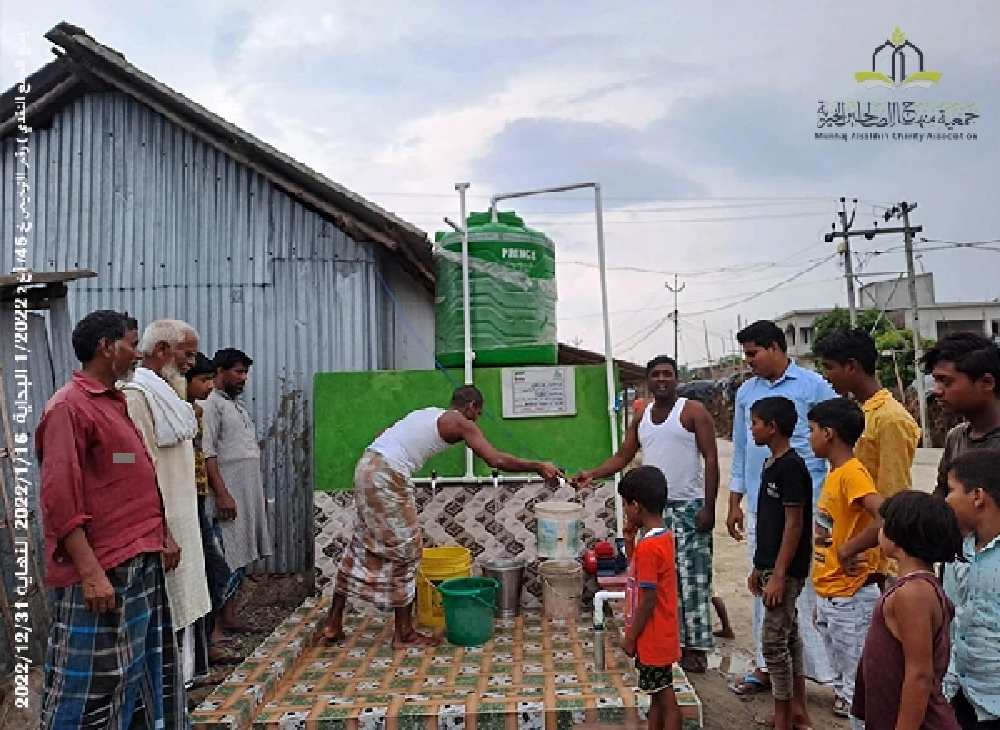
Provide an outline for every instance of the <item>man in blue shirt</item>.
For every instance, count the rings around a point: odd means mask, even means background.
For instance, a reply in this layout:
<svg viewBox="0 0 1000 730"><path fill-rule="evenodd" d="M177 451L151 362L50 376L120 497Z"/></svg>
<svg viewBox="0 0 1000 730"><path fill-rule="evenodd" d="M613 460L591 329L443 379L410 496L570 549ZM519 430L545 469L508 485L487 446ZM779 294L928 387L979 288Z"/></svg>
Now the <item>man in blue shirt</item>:
<svg viewBox="0 0 1000 730"><path fill-rule="evenodd" d="M790 444L805 462L813 480L813 505L817 502L827 471L826 461L816 457L809 446L807 413L815 404L836 397L829 383L817 372L800 367L788 358L786 339L781 329L771 321L756 321L736 334L753 375L740 387L736 396L733 430L733 452L727 529L738 542L746 537L750 570L756 546L756 509L763 467L769 453L767 448L756 446L750 433L750 408L756 401L769 396L784 396L795 404L798 418ZM834 678L822 638L811 623L816 598L812 584L808 579L798 601L801 637L803 644L806 676L820 683L832 682ZM761 652L761 637L764 609L761 597L754 597L753 630L757 668L740 682L730 686L736 694L745 695L770 690L770 681ZM740 504L746 495L746 515Z"/></svg>

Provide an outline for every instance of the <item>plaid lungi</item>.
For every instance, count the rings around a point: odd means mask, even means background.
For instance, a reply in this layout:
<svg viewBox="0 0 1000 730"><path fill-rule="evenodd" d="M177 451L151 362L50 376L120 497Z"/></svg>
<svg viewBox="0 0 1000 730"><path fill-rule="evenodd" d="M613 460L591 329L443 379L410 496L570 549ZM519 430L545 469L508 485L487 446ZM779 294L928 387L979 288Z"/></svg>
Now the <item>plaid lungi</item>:
<svg viewBox="0 0 1000 730"><path fill-rule="evenodd" d="M223 592L220 607L226 604L238 594L244 581L246 570L244 566L235 570L231 570ZM214 535L222 552L224 559L225 549L222 530L218 519L213 518L212 523ZM212 610L215 611L214 605Z"/></svg>
<svg viewBox="0 0 1000 730"><path fill-rule="evenodd" d="M391 469L382 454L367 450L355 470L355 497L357 512L352 538L343 555L334 585L335 593L356 597L381 609L411 606L416 597L416 577L422 551L422 539L412 485L407 477Z"/></svg>
<svg viewBox="0 0 1000 730"><path fill-rule="evenodd" d="M186 730L190 725L187 714L186 697L171 619L160 555L147 552L106 572L118 598L115 610L98 614L86 610L81 583L54 590L53 622L47 651L41 712L41 727L45 730L91 729L96 730Z"/></svg>
<svg viewBox="0 0 1000 730"><path fill-rule="evenodd" d="M685 649L710 650L714 647L711 607L713 567L713 546L712 533L699 533L696 529L696 516L704 506L703 498L686 501L668 501L664 516L667 529L672 530L675 542L675 552L679 598L680 643Z"/></svg>

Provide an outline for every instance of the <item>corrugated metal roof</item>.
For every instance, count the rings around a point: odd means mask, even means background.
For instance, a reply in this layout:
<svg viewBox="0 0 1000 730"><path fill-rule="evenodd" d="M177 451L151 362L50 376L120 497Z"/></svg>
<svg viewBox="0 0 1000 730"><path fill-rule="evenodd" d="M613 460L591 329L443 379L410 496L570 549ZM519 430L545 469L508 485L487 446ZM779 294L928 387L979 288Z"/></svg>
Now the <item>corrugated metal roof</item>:
<svg viewBox="0 0 1000 730"><path fill-rule="evenodd" d="M252 172L280 188L298 202L318 212L357 241L378 243L399 257L403 267L418 276L429 290L433 289L433 266L430 243L423 231L293 159L149 76L125 60L124 55L97 42L81 28L60 22L45 37L65 51L65 55L30 76L31 91L27 96L27 115L37 128L89 90L113 88L155 111L163 118L148 132L155 134L167 120L193 137L224 153L230 165L238 164L245 174ZM15 130L17 86L0 96L0 139L10 134ZM117 156L100 160L110 174Z"/></svg>
<svg viewBox="0 0 1000 730"><path fill-rule="evenodd" d="M606 362L606 355L574 347L560 342L558 348L558 365L579 365L602 364ZM647 381L644 367L627 361L615 359L614 362L618 370L619 377L624 385L633 385Z"/></svg>

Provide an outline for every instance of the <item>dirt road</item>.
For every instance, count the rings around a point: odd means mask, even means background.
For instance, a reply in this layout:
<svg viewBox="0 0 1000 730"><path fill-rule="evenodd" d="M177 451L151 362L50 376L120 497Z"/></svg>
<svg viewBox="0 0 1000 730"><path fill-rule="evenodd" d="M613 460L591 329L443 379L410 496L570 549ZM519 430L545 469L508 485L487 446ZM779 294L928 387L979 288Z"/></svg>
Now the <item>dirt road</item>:
<svg viewBox="0 0 1000 730"><path fill-rule="evenodd" d="M715 591L725 600L737 638L733 640L717 640L717 651L712 664L722 666L701 676L689 674L703 704L706 730L740 730L753 727L753 718L770 712L772 698L767 694L748 699L740 699L728 689L728 683L733 676L742 676L752 665L751 602L745 585L747 557L745 545L734 542L725 529L725 519L729 496L727 486L733 444L720 439L719 446L723 487L719 496L715 534ZM831 688L809 685L809 707L814 727L818 729L848 730L850 724L834 717L831 712L833 697ZM913 469L914 487L931 492L935 481L936 468L940 455L940 449L919 449Z"/></svg>

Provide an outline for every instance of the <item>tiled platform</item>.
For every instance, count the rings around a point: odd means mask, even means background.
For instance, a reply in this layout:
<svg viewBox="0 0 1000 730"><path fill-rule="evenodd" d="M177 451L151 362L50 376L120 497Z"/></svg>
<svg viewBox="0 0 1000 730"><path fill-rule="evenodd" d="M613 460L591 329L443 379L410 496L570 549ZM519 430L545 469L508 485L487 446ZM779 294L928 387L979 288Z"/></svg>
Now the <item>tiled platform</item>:
<svg viewBox="0 0 1000 730"><path fill-rule="evenodd" d="M606 631L607 670L596 673L593 661L593 630L588 620L570 621L543 620L532 612L516 620L497 620L495 637L483 647L461 648L445 643L434 649L391 650L392 621L388 615L352 616L347 621L348 640L341 646L328 648L313 645L327 605L326 599L309 599L194 712L192 722L198 729L331 730L567 730L573 726L596 725L636 726L645 717L649 699L635 692L633 663L617 648L617 630ZM702 727L700 702L680 669L675 670L675 689L685 715L685 730Z"/></svg>

